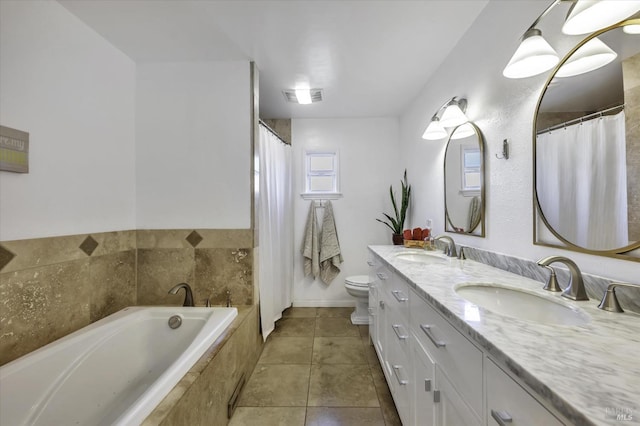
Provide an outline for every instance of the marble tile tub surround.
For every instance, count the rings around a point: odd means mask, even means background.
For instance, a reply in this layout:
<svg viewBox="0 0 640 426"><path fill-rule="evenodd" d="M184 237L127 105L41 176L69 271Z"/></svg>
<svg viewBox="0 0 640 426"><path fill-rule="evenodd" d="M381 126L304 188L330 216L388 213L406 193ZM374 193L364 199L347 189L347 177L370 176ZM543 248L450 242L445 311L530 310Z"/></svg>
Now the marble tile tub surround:
<svg viewBox="0 0 640 426"><path fill-rule="evenodd" d="M557 410L571 425L616 424L615 410L631 410L636 424L640 410L640 365L637 361L637 353L640 346L640 315L629 312L622 314L610 313L597 309L597 300L582 302L566 301L541 289L541 282L471 260L461 260L443 257L444 262L428 264L409 263L393 256L406 248L390 246L369 246L370 250L396 271L418 293L429 302L459 330L526 384L540 400ZM591 323L581 326L560 326L504 317L479 307L480 319L465 318L467 302L455 293L454 286L466 282L493 282L524 289L544 297L557 297L559 301L581 310L590 316Z"/></svg>
<svg viewBox="0 0 640 426"><path fill-rule="evenodd" d="M470 259L541 282L545 283L550 275L547 269L539 266L533 261L526 259L519 258L471 247L464 247L465 256ZM583 279L588 296L595 301L601 300L608 286L613 280L598 276L585 273L582 273ZM640 292L621 288L617 288L616 294L624 310L640 313ZM560 285L564 288L570 277L569 271L562 264L558 263L553 265L555 269ZM633 284L640 285L640 281Z"/></svg>
<svg viewBox="0 0 640 426"><path fill-rule="evenodd" d="M194 288L197 303L202 305L208 296L214 305L226 305L226 290L230 289L233 305L253 305L251 230L232 230L200 229L195 230L130 230L0 242L0 365L8 362L128 306L139 304L182 304L183 295L169 296L167 290L179 282L187 280Z"/></svg>

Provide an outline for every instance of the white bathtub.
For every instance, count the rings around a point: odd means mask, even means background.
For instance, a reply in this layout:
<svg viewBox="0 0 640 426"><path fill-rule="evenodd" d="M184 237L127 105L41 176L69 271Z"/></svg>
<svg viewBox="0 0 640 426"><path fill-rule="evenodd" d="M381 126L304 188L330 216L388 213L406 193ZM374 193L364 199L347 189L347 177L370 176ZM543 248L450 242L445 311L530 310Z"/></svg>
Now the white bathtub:
<svg viewBox="0 0 640 426"><path fill-rule="evenodd" d="M143 421L221 334L237 315L237 308L151 307L129 307L5 365L0 368L0 426L32 425L136 425ZM174 330L168 326L168 318L178 314L182 319L182 325Z"/></svg>

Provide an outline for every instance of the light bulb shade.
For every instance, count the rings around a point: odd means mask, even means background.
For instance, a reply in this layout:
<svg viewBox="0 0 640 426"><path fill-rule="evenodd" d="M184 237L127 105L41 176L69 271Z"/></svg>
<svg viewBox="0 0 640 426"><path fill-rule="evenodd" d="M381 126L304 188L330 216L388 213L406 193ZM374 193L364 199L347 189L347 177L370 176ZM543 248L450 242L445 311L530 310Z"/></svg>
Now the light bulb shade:
<svg viewBox="0 0 640 426"><path fill-rule="evenodd" d="M570 77L589 72L602 67L610 63L617 57L617 53L596 37L586 43L573 53L569 59L562 65L555 75L557 77Z"/></svg>
<svg viewBox="0 0 640 426"><path fill-rule="evenodd" d="M460 108L457 103L454 102L449 105L445 109L440 120L440 125L443 127L454 127L467 122L469 120L464 113Z"/></svg>
<svg viewBox="0 0 640 426"><path fill-rule="evenodd" d="M423 139L430 140L437 140L445 138L448 134L444 128L440 124L437 118L431 121L422 136Z"/></svg>
<svg viewBox="0 0 640 426"><path fill-rule="evenodd" d="M617 23L634 14L640 11L640 0L579 0L571 8L562 28L563 34L574 35L585 34L590 33Z"/></svg>
<svg viewBox="0 0 640 426"><path fill-rule="evenodd" d="M547 71L555 66L559 61L558 55L548 42L543 38L540 30L534 29L528 30L518 48L503 71L505 77L514 79L530 77Z"/></svg>
<svg viewBox="0 0 640 426"><path fill-rule="evenodd" d="M640 24L629 24L631 25L626 25L623 27L623 31L628 34L635 35L636 35L640 34Z"/></svg>
<svg viewBox="0 0 640 426"><path fill-rule="evenodd" d="M465 123L465 124L458 126L452 133L450 138L455 140L459 139L463 139L471 136L475 136L476 134L474 127L469 123Z"/></svg>
<svg viewBox="0 0 640 426"><path fill-rule="evenodd" d="M297 100L299 104L311 104L312 102L311 95L311 91L308 89L296 89L295 92Z"/></svg>

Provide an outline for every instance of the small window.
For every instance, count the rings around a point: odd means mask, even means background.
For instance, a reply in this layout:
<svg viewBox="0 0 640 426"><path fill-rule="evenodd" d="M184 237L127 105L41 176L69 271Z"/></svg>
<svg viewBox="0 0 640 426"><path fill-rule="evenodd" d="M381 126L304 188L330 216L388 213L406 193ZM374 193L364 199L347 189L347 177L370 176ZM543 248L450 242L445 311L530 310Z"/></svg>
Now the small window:
<svg viewBox="0 0 640 426"><path fill-rule="evenodd" d="M463 193L469 191L468 196L473 196L475 192L479 192L481 187L481 154L479 148L475 147L465 147L461 147L462 163L462 187L461 189Z"/></svg>
<svg viewBox="0 0 640 426"><path fill-rule="evenodd" d="M308 198L334 198L327 195L340 195L339 190L339 179L338 156L337 152L333 151L305 151L305 189L303 197Z"/></svg>

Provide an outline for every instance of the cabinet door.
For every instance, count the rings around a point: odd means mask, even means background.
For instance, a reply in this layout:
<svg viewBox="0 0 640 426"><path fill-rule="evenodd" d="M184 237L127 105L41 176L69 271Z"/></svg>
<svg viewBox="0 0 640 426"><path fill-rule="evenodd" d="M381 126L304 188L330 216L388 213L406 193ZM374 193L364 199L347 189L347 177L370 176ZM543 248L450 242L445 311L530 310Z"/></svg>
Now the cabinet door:
<svg viewBox="0 0 640 426"><path fill-rule="evenodd" d="M432 359L423 349L415 339L412 343L413 351L413 357L415 370L413 396L414 419L413 424L423 426L431 426L435 424L434 392L435 380L435 365Z"/></svg>
<svg viewBox="0 0 640 426"><path fill-rule="evenodd" d="M369 336L371 344L375 344L377 339L378 329L378 299L377 286L373 282L369 287L369 298L368 302L369 320Z"/></svg>
<svg viewBox="0 0 640 426"><path fill-rule="evenodd" d="M485 365L485 372L487 399L487 416L489 425L530 426L544 425L549 426L563 425L562 423L518 384L495 364L492 360L488 359Z"/></svg>
<svg viewBox="0 0 640 426"><path fill-rule="evenodd" d="M436 389L434 394L436 417L436 425L443 426L449 426L453 425L460 426L474 426L482 424L480 421L451 384L437 364L435 370Z"/></svg>

